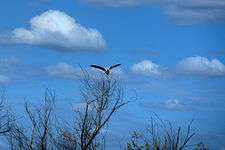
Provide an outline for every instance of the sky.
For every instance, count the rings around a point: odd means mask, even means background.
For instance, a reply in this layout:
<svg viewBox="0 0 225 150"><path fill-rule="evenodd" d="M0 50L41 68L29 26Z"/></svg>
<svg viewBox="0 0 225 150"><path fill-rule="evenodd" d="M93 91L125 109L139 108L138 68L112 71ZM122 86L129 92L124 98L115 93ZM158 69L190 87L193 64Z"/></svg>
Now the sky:
<svg viewBox="0 0 225 150"><path fill-rule="evenodd" d="M114 149L119 141L125 142L133 130L140 129L146 127L153 111L163 119L172 121L186 125L194 117L194 127L196 131L196 141L200 140L213 149L221 150L225 148L223 140L225 136L225 9L225 1L217 0L109 0L2 0L0 7L0 86L7 90L7 100L11 106L23 115L23 101L39 102L43 95L46 88L51 88L56 91L59 107L59 111L64 112L70 104L79 102L79 81L76 77L80 75L80 66L91 71L89 64L98 64L106 67L120 62L122 66L113 72L120 76L122 82L126 88L127 99L131 99L135 95L139 98L125 107L113 118L109 131L114 142L109 143L108 147Z"/></svg>

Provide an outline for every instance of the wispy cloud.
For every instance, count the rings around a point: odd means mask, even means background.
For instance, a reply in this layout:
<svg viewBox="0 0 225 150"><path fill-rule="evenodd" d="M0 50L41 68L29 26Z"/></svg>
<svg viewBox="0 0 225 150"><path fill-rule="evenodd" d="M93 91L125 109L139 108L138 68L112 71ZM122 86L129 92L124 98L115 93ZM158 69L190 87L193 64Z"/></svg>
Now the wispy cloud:
<svg viewBox="0 0 225 150"><path fill-rule="evenodd" d="M59 63L54 65L50 65L45 68L46 72L51 76L59 78L62 78L73 79L77 78L77 74L80 73L80 70L76 69L74 66L69 64L65 62L61 62Z"/></svg>
<svg viewBox="0 0 225 150"><path fill-rule="evenodd" d="M15 81L22 81L33 78L37 78L41 77L42 72L43 72L40 66L35 65L31 64L24 64L21 62L20 62L18 58L14 56L9 57L1 58L0 59L0 75L2 75L1 80L2 78L2 83L4 78L4 82L11 83L12 83Z"/></svg>
<svg viewBox="0 0 225 150"><path fill-rule="evenodd" d="M184 74L191 75L208 76L224 76L225 74L225 65L218 60L219 59L214 59L210 60L204 57L198 56L194 56L196 57L189 57L182 60L178 63L177 68L178 72Z"/></svg>
<svg viewBox="0 0 225 150"><path fill-rule="evenodd" d="M47 47L52 47L58 50L76 51L81 50L91 50L89 51L98 50L102 50L106 48L106 44L101 34L98 30L91 28L87 28L76 22L76 20L64 12L59 11L55 10L49 10L40 15L35 17L30 20L30 29L21 28L17 28L8 34L0 35L0 43L17 44L23 44L40 46Z"/></svg>
<svg viewBox="0 0 225 150"><path fill-rule="evenodd" d="M84 0L84 2L93 4L98 5L112 7L129 7L141 5L149 2L147 1L149 0Z"/></svg>
<svg viewBox="0 0 225 150"><path fill-rule="evenodd" d="M11 66L16 65L18 61L16 57L12 56L13 57L5 58L0 58L0 85L6 85L10 83L11 81L11 79L8 73L8 70L10 70Z"/></svg>
<svg viewBox="0 0 225 150"><path fill-rule="evenodd" d="M17 64L18 63L18 59L14 56L10 56L12 57L5 58L1 58L0 61L0 65L8 65Z"/></svg>
<svg viewBox="0 0 225 150"><path fill-rule="evenodd" d="M171 99L173 100L167 100L162 103L162 107L167 109L174 110L182 110L183 106L180 102L180 101L176 99Z"/></svg>
<svg viewBox="0 0 225 150"><path fill-rule="evenodd" d="M5 85L9 83L10 82L10 78L8 76L2 75L0 73L0 85Z"/></svg>
<svg viewBox="0 0 225 150"><path fill-rule="evenodd" d="M208 22L208 23L220 21L225 20L225 1L217 0L188 0L184 1L174 0L167 0L167 2L161 6L164 8L166 14L179 24L183 25L196 24L194 23L204 22Z"/></svg>
<svg viewBox="0 0 225 150"><path fill-rule="evenodd" d="M74 65L64 62L59 62L59 63L52 65L46 66L45 69L46 73L51 76L53 77L65 79L76 79L81 78L87 73L92 77L98 77L102 75L102 73L105 74L102 71L94 68L88 67L83 68L74 66ZM125 72L119 67L118 67L114 69L113 69L111 74L115 77L115 76L118 78L123 78L123 80L126 76Z"/></svg>
<svg viewBox="0 0 225 150"><path fill-rule="evenodd" d="M161 109L165 110L178 111L188 111L192 110L190 109L191 107L187 104L183 104L180 100L174 99L167 99L169 100L159 101L154 101L152 102L148 101L144 101L140 103L141 108L142 107L154 109Z"/></svg>
<svg viewBox="0 0 225 150"><path fill-rule="evenodd" d="M177 24L187 25L195 23L204 22L209 22L216 21L225 20L225 1L219 0L187 0L183 1L177 0L84 0L85 2L97 5L105 6L110 7L133 7L143 5L158 5L162 7L165 14L174 20Z"/></svg>

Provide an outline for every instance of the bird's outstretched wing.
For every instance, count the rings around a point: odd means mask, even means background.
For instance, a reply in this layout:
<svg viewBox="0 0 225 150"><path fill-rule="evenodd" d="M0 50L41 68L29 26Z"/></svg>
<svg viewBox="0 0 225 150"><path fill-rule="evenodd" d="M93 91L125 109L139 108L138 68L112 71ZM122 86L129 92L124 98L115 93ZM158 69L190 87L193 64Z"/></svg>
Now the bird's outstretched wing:
<svg viewBox="0 0 225 150"><path fill-rule="evenodd" d="M96 65L90 65L91 67L99 69L105 72L106 72L106 69L100 66Z"/></svg>
<svg viewBox="0 0 225 150"><path fill-rule="evenodd" d="M108 69L110 70L121 65L122 64L117 64L112 66Z"/></svg>

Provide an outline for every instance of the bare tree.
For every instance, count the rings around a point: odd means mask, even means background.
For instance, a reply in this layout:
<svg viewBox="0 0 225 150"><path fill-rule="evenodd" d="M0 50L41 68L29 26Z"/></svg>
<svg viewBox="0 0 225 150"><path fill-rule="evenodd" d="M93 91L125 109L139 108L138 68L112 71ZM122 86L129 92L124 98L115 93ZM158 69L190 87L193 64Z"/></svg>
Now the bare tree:
<svg viewBox="0 0 225 150"><path fill-rule="evenodd" d="M4 88L1 88L0 91L0 135L1 135L10 131L11 127L10 125L11 121L11 118L7 110L5 109L4 104L6 97L6 93Z"/></svg>
<svg viewBox="0 0 225 150"><path fill-rule="evenodd" d="M50 141L50 134L52 126L51 121L52 123L52 116L54 105L55 97L54 93L47 89L45 93L44 103L38 107L39 106L30 105L26 102L25 107L26 116L29 118L23 122L22 123L20 119L15 120L13 124L12 129L4 136L6 136L10 146L12 150L44 150L51 149L52 145ZM28 124L28 127L25 127L24 124ZM30 124L27 123L27 121L30 121Z"/></svg>
<svg viewBox="0 0 225 150"><path fill-rule="evenodd" d="M107 124L115 112L119 110L123 105L128 104L124 100L123 91L119 84L118 80L109 75L102 74L98 76L90 76L85 70L83 77L81 80L81 91L82 101L80 109L75 110L76 114L76 119L72 128L65 127L60 129L58 138L55 140L56 144L59 149L72 150L87 150L104 149L104 128Z"/></svg>
<svg viewBox="0 0 225 150"><path fill-rule="evenodd" d="M189 143L194 134L191 129L192 124L193 120L189 123L186 130L185 130L180 126L176 128L171 122L166 122L162 120L157 116L157 121L152 118L151 119L151 125L150 127L145 134L134 132L130 141L127 145L127 150L182 150L190 146Z"/></svg>

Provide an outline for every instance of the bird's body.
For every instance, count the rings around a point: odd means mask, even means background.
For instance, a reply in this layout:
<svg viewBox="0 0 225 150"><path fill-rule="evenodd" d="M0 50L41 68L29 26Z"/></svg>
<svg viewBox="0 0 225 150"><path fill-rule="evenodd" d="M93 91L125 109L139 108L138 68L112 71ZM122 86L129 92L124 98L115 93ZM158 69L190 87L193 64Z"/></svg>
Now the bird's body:
<svg viewBox="0 0 225 150"><path fill-rule="evenodd" d="M115 65L114 65L108 68L106 68L96 65L91 65L91 67L98 69L99 69L104 72L105 72L106 75L109 75L110 74L112 69L121 65L122 64L117 64Z"/></svg>

